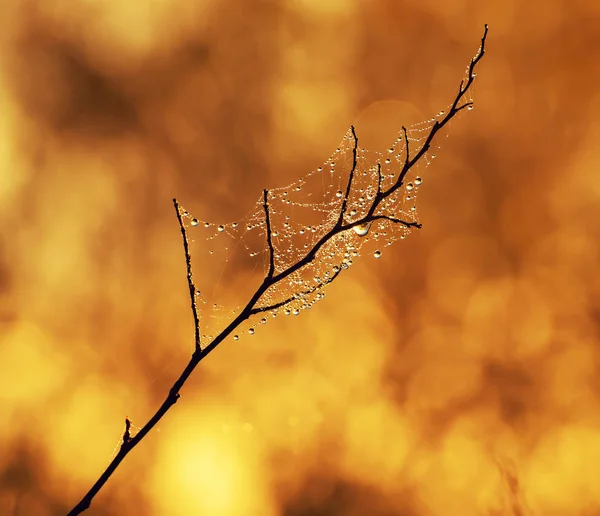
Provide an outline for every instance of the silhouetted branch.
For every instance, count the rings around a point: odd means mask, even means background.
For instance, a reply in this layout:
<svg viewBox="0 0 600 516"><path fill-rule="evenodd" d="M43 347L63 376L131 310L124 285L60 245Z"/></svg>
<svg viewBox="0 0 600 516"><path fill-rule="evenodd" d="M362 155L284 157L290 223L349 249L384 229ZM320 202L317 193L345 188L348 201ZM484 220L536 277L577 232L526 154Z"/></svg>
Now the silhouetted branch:
<svg viewBox="0 0 600 516"><path fill-rule="evenodd" d="M156 412L134 437L130 436L131 421L126 417L126 426L121 447L116 455L92 487L67 516L75 516L87 510L95 496L108 480L124 458L164 416L180 397L180 390L199 363L207 356L242 323L255 314L279 308L293 301L298 296L290 297L284 301L267 306L257 307L257 303L268 290L312 262L321 248L339 234L361 225L367 225L377 220L384 220L409 227L421 228L421 224L415 221L406 221L384 213L376 212L382 201L402 186L405 176L427 151L436 135L459 111L472 104L469 102L459 105L465 94L469 89L475 77L474 71L477 64L484 55L488 28L486 24L478 53L471 61L468 69L469 77L466 83L461 81L458 93L445 117L440 121L434 123L422 147L410 158L408 134L404 126L403 130L405 143L405 160L398 178L387 190L382 190L381 167L378 163L378 190L367 213L362 219L349 223L344 223L344 219L357 165L358 140L354 127L350 127L354 138L353 155L353 162L338 218L334 226L315 243L305 256L279 273L275 274L275 252L273 248L270 214L267 189L263 191L263 205L265 210L267 243L269 254L269 267L261 284L246 305L221 333L204 348L201 347L199 318L196 303L197 290L193 282L192 268L187 235L179 204L175 198L173 201L182 235L186 263L188 284L195 327L195 348L190 360L169 391L165 399ZM332 276L298 295L309 295L331 283L341 273L341 266Z"/></svg>
<svg viewBox="0 0 600 516"><path fill-rule="evenodd" d="M267 278L272 278L274 271L274 249L272 241L272 234L270 218L268 200L268 190L264 188L263 193L263 207L265 212L266 230L267 243L268 247L269 255L269 268L267 274Z"/></svg>
<svg viewBox="0 0 600 516"><path fill-rule="evenodd" d="M123 441L122 446L127 444L131 439L131 435L130 431L131 425L131 421L126 416L125 423L125 430L123 436Z"/></svg>
<svg viewBox="0 0 600 516"><path fill-rule="evenodd" d="M354 141L353 150L352 148L353 156L353 161L349 176L340 211L340 214L338 219L337 226L342 226L344 216L346 212L348 200L351 190L355 172L357 164L358 140L354 126L351 126L351 131Z"/></svg>
<svg viewBox="0 0 600 516"><path fill-rule="evenodd" d="M182 219L181 210L177 200L173 198L173 201L182 236L183 243L186 262L187 274L187 278L191 301L191 306L194 320L195 330L195 348L198 352L201 348L200 333L200 327L198 311L196 301L196 295L198 291L195 286L193 279L191 260L191 256L189 250L189 245L186 230Z"/></svg>

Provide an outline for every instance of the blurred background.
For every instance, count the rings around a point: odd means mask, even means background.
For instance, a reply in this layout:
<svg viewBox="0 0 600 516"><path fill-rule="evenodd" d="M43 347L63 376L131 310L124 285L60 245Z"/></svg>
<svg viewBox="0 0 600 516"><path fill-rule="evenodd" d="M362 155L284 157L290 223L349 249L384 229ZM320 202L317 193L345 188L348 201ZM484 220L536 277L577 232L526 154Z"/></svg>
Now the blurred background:
<svg viewBox="0 0 600 516"><path fill-rule="evenodd" d="M379 261L364 257L329 289L326 300L297 318L277 318L251 339L224 342L195 372L177 404L120 467L94 501L88 514L252 516L600 515L600 344L599 207L600 71L600 3L593 0L509 0L482 2L475 0L198 0L147 2L104 0L3 0L0 31L0 515L64 515L91 486L108 463L123 432L125 415L141 427L153 413L192 353L193 335L181 239L171 200L174 196L204 220L232 220L249 210L264 188L289 184L327 159L351 123L355 124L363 147L382 146L400 127L427 119L451 103L467 63L477 50L485 22L490 26L487 50L473 88L474 110L457 117L443 135L418 197L422 228L388 249ZM235 298L235 276L222 282L223 297ZM197 282L201 283L203 262L194 262Z"/></svg>

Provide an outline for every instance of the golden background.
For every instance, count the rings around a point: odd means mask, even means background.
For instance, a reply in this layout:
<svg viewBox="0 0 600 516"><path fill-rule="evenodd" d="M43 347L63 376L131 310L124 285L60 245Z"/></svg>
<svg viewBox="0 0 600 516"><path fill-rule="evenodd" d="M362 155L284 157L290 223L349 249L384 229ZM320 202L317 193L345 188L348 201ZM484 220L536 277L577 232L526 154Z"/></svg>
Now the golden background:
<svg viewBox="0 0 600 516"><path fill-rule="evenodd" d="M0 28L0 515L65 515L104 470L122 433L126 414L140 427L150 417L189 358L193 337L181 240L170 198L209 220L232 220L246 212L264 188L285 185L324 161L353 122L365 147L381 144L380 134L429 117L451 102L467 62L476 52L485 22L490 25L487 49L473 89L475 109L453 121L420 191L419 212L423 228L387 250L379 262L365 257L328 290L328 298L302 317L272 321L252 339L225 342L197 369L176 406L125 461L94 501L88 514L304 516L308 515L600 515L599 245L600 157L600 3L594 0L456 0L310 0L262 1L4 0ZM195 263L196 280L201 284L203 263Z"/></svg>

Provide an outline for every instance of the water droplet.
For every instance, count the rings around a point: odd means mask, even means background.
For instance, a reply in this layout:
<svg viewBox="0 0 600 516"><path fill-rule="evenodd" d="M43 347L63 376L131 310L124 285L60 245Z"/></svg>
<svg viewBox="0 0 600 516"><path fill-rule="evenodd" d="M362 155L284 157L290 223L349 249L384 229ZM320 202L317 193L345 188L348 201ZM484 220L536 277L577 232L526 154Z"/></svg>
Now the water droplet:
<svg viewBox="0 0 600 516"><path fill-rule="evenodd" d="M350 211L350 215L352 216L355 216L357 212L355 209L353 209Z"/></svg>
<svg viewBox="0 0 600 516"><path fill-rule="evenodd" d="M255 333L255 329L253 328L249 328L248 331L249 334L252 335Z"/></svg>
<svg viewBox="0 0 600 516"><path fill-rule="evenodd" d="M318 167L317 170L318 172L322 172L323 171L323 167Z"/></svg>
<svg viewBox="0 0 600 516"><path fill-rule="evenodd" d="M299 315L300 312L299 309L297 309L297 308L293 310L293 315Z"/></svg>
<svg viewBox="0 0 600 516"><path fill-rule="evenodd" d="M291 314L291 310L289 309L285 309L284 311L285 315L289 315Z"/></svg>
<svg viewBox="0 0 600 516"><path fill-rule="evenodd" d="M431 159L435 159L436 158L436 154L432 154L431 157Z"/></svg>
<svg viewBox="0 0 600 516"><path fill-rule="evenodd" d="M343 196L343 192L340 190L339 189L336 193L336 197L341 198Z"/></svg>
<svg viewBox="0 0 600 516"><path fill-rule="evenodd" d="M386 164L390 164L391 163L391 159L389 158L388 157L385 161Z"/></svg>
<svg viewBox="0 0 600 516"><path fill-rule="evenodd" d="M217 228L219 232L224 232L225 228L223 225L219 225L218 228Z"/></svg>
<svg viewBox="0 0 600 516"><path fill-rule="evenodd" d="M239 340L239 335L234 335L233 338L235 341Z"/></svg>
<svg viewBox="0 0 600 516"><path fill-rule="evenodd" d="M466 108L469 110L473 110L473 105L470 105Z"/></svg>
<svg viewBox="0 0 600 516"><path fill-rule="evenodd" d="M391 155L394 151L394 148L392 147L391 146L388 150L388 151Z"/></svg>
<svg viewBox="0 0 600 516"><path fill-rule="evenodd" d="M381 251L377 250L374 253L374 257L378 259L380 258L382 254Z"/></svg>
<svg viewBox="0 0 600 516"><path fill-rule="evenodd" d="M237 222L233 222L232 225L233 228L237 228L238 225Z"/></svg>
<svg viewBox="0 0 600 516"><path fill-rule="evenodd" d="M194 218L191 221L191 225L194 226L198 226L199 222L198 219Z"/></svg>
<svg viewBox="0 0 600 516"><path fill-rule="evenodd" d="M261 324L266 324L267 320L266 318L262 318L261 320Z"/></svg>
<svg viewBox="0 0 600 516"><path fill-rule="evenodd" d="M413 183L408 183L406 186L406 190L408 191L412 191L414 188L414 187Z"/></svg>
<svg viewBox="0 0 600 516"><path fill-rule="evenodd" d="M421 185L422 183L422 178L418 176L419 177L416 177L414 182L416 186L417 185Z"/></svg>
<svg viewBox="0 0 600 516"><path fill-rule="evenodd" d="M204 225L205 228L209 228L210 227L210 223L209 222L205 222Z"/></svg>
<svg viewBox="0 0 600 516"><path fill-rule="evenodd" d="M355 226L352 228L355 233L359 236L366 236L369 231L371 225L371 221L366 223Z"/></svg>

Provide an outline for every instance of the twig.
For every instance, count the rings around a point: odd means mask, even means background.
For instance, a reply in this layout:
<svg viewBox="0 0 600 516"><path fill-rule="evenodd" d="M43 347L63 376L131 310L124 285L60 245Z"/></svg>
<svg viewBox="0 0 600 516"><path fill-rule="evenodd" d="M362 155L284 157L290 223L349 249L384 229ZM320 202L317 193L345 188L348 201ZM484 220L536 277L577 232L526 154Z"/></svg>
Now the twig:
<svg viewBox="0 0 600 516"><path fill-rule="evenodd" d="M268 190L264 188L263 193L263 206L265 213L266 230L267 242L269 253L269 267L267 275L267 278L272 278L274 271L274 248L272 242L272 234L270 218L268 200Z"/></svg>
<svg viewBox="0 0 600 516"><path fill-rule="evenodd" d="M351 128L351 132L354 140L353 150L352 148L353 156L353 161L348 180L341 207L340 212L336 226L341 227L343 223L344 216L347 208L348 199L351 191L354 175L357 165L358 140L354 126L352 124Z"/></svg>
<svg viewBox="0 0 600 516"><path fill-rule="evenodd" d="M269 269L261 284L243 309L218 336L204 348L201 347L199 318L196 303L196 288L193 282L191 260L187 236L179 205L176 199L173 200L182 235L186 262L188 283L195 326L195 349L190 360L169 391L165 399L156 412L133 438L130 433L131 423L127 417L122 446L117 454L89 491L67 515L76 516L88 509L94 498L129 452L139 443L177 401L180 396L179 392L197 365L208 355L243 322L255 314L282 306L293 299L286 300L282 305L276 304L257 309L257 304L268 289L311 263L324 245L337 235L363 224L368 224L376 220L385 220L408 227L420 228L421 224L415 221L407 221L375 212L383 200L394 193L403 183L403 179L411 168L425 153L438 131L452 119L456 114L471 103L458 105L474 80L474 69L483 56L488 29L486 24L478 54L472 59L469 68L469 78L466 83L461 82L458 94L443 121L434 123L424 144L412 158L409 157L407 130L403 128L406 145L405 161L401 172L395 183L383 192L380 187L367 214L362 219L349 223L343 223L357 163L358 140L354 127L350 127L354 138L353 163L338 219L334 226L316 242L303 258L279 273L275 273L270 214L268 207L267 190L263 191L263 204L265 211L267 245L269 249ZM339 275L339 269L333 277L308 290L307 295L328 284Z"/></svg>
<svg viewBox="0 0 600 516"><path fill-rule="evenodd" d="M189 250L189 245L186 230L182 219L180 207L176 198L173 201L181 231L185 255L187 272L187 278L191 301L191 307L194 319L195 333L195 349L199 352L201 347L200 332L200 327L199 316L196 301L197 290L193 281L192 267L191 262L191 256Z"/></svg>

